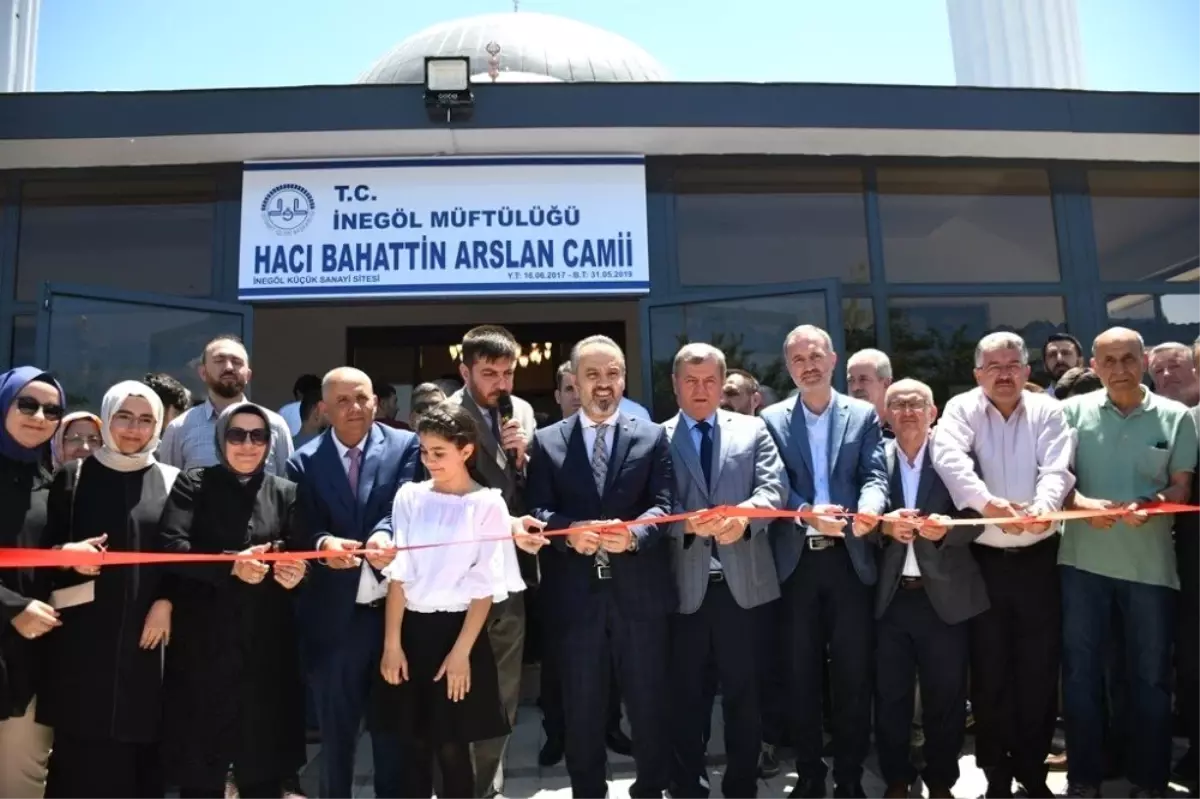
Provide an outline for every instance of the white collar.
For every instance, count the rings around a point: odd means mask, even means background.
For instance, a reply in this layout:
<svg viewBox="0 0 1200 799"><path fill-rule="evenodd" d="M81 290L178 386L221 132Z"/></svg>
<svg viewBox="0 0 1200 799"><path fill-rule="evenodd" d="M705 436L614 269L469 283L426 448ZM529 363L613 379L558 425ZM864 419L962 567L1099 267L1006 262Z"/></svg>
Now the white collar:
<svg viewBox="0 0 1200 799"><path fill-rule="evenodd" d="M577 412L581 425L585 428L595 428L602 424L608 425L610 429L615 424L615 420L619 412L615 412L605 419L599 422L594 421L587 415L581 412Z"/></svg>
<svg viewBox="0 0 1200 799"><path fill-rule="evenodd" d="M896 449L896 454L902 469L913 471L920 471L923 467L927 446L928 448L928 438L922 445L912 465L909 464L907 456L897 442Z"/></svg>
<svg viewBox="0 0 1200 799"><path fill-rule="evenodd" d="M331 428L330 431L330 436L336 448L341 459L345 459L351 448L344 445ZM370 428L367 433L353 448L359 450L361 456L365 451L365 445L370 435Z"/></svg>

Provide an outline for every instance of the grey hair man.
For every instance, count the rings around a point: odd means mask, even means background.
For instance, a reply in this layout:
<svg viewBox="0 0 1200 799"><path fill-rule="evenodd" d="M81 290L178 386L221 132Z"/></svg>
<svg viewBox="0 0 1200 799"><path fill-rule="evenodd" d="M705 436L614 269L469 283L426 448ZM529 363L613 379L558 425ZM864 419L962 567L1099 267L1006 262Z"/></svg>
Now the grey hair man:
<svg viewBox="0 0 1200 799"><path fill-rule="evenodd" d="M721 789L726 796L754 796L756 788L762 733L757 657L760 646L757 609L780 597L768 535L769 519L713 515L672 524L668 532L672 564L681 607L672 622L671 649L672 703L675 722L676 784L679 795L701 795L701 778L705 777L704 744L707 721L711 718L712 696L706 691L707 673L714 668L722 686L728 760ZM673 362L673 387L680 412L664 424L674 466L677 510L697 511L718 507L777 509L784 505L783 465L775 444L761 418L720 409L727 375L725 353L707 343L690 343L680 349Z"/></svg>
<svg viewBox="0 0 1200 799"><path fill-rule="evenodd" d="M1008 331L985 335L975 348L975 389L950 399L933 436L933 466L959 509L969 508L998 523L986 526L976 541L975 552L993 607L972 619L971 688L976 721L976 759L989 778L988 795L1010 795L1014 777L1030 795L1047 795L1045 760L1054 731L1061 643L1057 560L1059 540L1050 524L1002 520L1060 510L1074 483L1070 467L1073 440L1060 403L1047 394L1023 390L1030 373L1028 349L1021 337Z"/></svg>
<svg viewBox="0 0 1200 799"><path fill-rule="evenodd" d="M885 399L888 386L892 384L893 376L892 364L887 354L878 349L868 348L855 353L847 360L847 387L852 397L870 402L875 407L887 436L891 438Z"/></svg>
<svg viewBox="0 0 1200 799"><path fill-rule="evenodd" d="M1152 347L1147 354L1147 367L1153 381L1155 392L1161 395L1180 402L1189 407L1200 405L1200 380L1193 348L1178 342L1167 342Z"/></svg>

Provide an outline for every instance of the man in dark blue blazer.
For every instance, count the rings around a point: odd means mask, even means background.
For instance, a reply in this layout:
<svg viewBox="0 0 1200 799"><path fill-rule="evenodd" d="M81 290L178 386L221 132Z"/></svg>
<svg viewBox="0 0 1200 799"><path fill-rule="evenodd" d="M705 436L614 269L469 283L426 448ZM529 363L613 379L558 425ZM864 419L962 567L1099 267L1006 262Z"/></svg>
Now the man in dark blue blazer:
<svg viewBox="0 0 1200 799"><path fill-rule="evenodd" d="M323 380L321 409L331 424L327 431L301 448L288 462L288 478L299 484L300 509L314 535L305 548L329 551L331 556L310 571L309 583L299 597L302 657L316 706L324 756L320 784L322 797L351 797L356 744L374 676L378 670L382 652L384 608L387 586L380 573L395 555L386 551L392 544L391 507L400 485L413 479L420 455L416 435L374 423L376 399L369 377L354 368L332 370ZM401 745L391 736L372 734L376 796L400 796ZM381 550L363 559L338 553L363 548Z"/></svg>
<svg viewBox="0 0 1200 799"><path fill-rule="evenodd" d="M787 472L789 495L787 508L820 514L812 519L781 519L772 525L771 536L789 629L784 634L791 644L791 723L798 778L791 797L826 796L826 768L822 758L822 675L826 646L829 650L832 695L835 796L862 796L862 765L870 746L874 616L872 587L877 581L877 547L864 537L874 529L888 502L888 485L880 422L872 404L837 393L830 384L837 359L829 335L820 328L804 324L790 332L783 345L786 363L799 395L765 409L761 415L780 451ZM858 512L853 525L833 514Z"/></svg>
<svg viewBox="0 0 1200 799"><path fill-rule="evenodd" d="M669 783L670 759L666 720L668 618L677 603L663 527L653 520L671 513L674 475L666 433L654 423L625 416L618 409L625 385L625 358L618 345L606 336L593 336L576 344L570 359L582 404L579 413L536 432L528 460L527 505L549 530L563 530L600 521L639 520L639 525L555 536L553 546L541 549L542 593L548 607L547 636L559 652L564 695L566 762L574 797L606 796L606 702L610 657L615 654L620 688L628 704L637 776L630 797L660 797Z"/></svg>

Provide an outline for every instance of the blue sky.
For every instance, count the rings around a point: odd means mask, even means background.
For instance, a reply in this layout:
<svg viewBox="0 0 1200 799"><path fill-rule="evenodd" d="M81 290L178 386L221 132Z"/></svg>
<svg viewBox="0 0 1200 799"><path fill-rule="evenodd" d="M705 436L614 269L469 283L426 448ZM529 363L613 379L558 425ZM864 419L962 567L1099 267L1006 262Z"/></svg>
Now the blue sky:
<svg viewBox="0 0 1200 799"><path fill-rule="evenodd" d="M206 0L184 3L173 0L42 0L36 89L40 91L125 90L348 83L395 43L433 23L462 16L511 10L511 0L307 0ZM950 84L955 80L944 0L523 0L520 8L571 17L621 34L649 51L679 80ZM1087 89L1200 92L1200 4L1193 0L1078 0Z"/></svg>

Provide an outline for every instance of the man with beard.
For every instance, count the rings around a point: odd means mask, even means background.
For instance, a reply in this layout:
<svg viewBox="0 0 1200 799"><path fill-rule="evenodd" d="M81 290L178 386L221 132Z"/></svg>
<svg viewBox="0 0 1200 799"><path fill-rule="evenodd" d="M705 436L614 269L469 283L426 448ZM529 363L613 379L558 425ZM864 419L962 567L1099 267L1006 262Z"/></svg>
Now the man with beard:
<svg viewBox="0 0 1200 799"><path fill-rule="evenodd" d="M890 415L886 408L885 399L887 391L893 380L893 371L891 362L887 354L877 349L867 348L854 353L847 361L847 387L850 395L857 399L867 401L873 405L880 420L884 438L894 438L890 425Z"/></svg>
<svg viewBox="0 0 1200 799"><path fill-rule="evenodd" d="M212 339L204 348L198 371L199 376L207 387L207 397L205 401L181 414L165 427L156 456L159 461L183 470L214 466L219 462L215 439L216 419L226 407L246 401L244 391L252 375L245 346L236 336L226 335ZM266 473L285 477L287 462L293 451L292 436L287 422L277 413L266 409L272 438L265 466Z"/></svg>
<svg viewBox="0 0 1200 799"><path fill-rule="evenodd" d="M825 654L828 649L832 703L834 796L863 797L862 768L870 747L873 652L873 587L877 579L876 548L866 539L888 504L887 474L878 416L872 404L835 392L831 382L838 360L829 334L818 326L802 325L789 332L782 346L785 362L799 395L766 409L761 415L783 458L787 476L787 509L809 513L803 518L777 520L772 526L771 536L791 646L791 682L788 698L798 778L791 797L825 797L827 768L823 760L822 712ZM851 523L844 514L855 514Z"/></svg>
<svg viewBox="0 0 1200 799"><path fill-rule="evenodd" d="M677 604L663 528L654 521L672 512L674 484L669 444L663 428L618 411L625 384L625 357L618 345L606 336L593 336L576 343L570 359L582 406L575 415L535 432L529 458L528 503L536 517L547 523L547 530L567 530L541 551L542 587L549 611L549 636L559 655L564 689L566 764L575 797L599 797L608 794L605 744L607 686L612 655L615 651L622 693L628 700L637 777L629 792L631 797L661 796L669 781L670 757L666 726L668 617ZM636 520L634 526L601 526L619 520ZM600 525L599 529L577 531L572 528Z"/></svg>
<svg viewBox="0 0 1200 799"><path fill-rule="evenodd" d="M551 611L539 589L535 589L529 599L537 604L538 633L541 644L541 658L539 706L543 713L543 727L546 734L546 741L539 753L538 761L540 766L547 768L556 764L563 758L565 746L565 727L561 678L556 658L555 648L546 635L548 615ZM607 746L614 753L630 757L633 744L621 728L621 696L614 668L609 688ZM568 361L560 365L556 372L556 389L554 395L563 420L577 413L581 405L575 376ZM554 557L552 550L545 550L543 557Z"/></svg>
<svg viewBox="0 0 1200 799"><path fill-rule="evenodd" d="M512 516L520 517L524 512L523 498L528 440L536 428L533 408L524 400L511 395L519 350L516 340L508 330L500 326L484 325L469 330L462 339L459 371L465 386L447 398L448 402L460 405L470 413L479 431L479 450L472 466L472 474L481 485L500 490ZM491 605L486 626L487 635L496 661L502 703L510 725L515 726L519 701L525 631L525 597L517 593ZM477 796L488 797L498 795L503 789L503 760L508 737L478 742L472 747L476 770ZM518 562L527 584L537 582L536 558L519 551ZM502 419L498 401L507 394L511 401L511 418Z"/></svg>
<svg viewBox="0 0 1200 799"><path fill-rule="evenodd" d="M1014 777L1031 797L1049 796L1045 764L1055 726L1061 644L1059 575L1057 565L1059 537L1050 522L1030 522L1021 518L1060 510L1075 481L1071 473L1072 439L1061 403L1046 394L1022 390L1030 374L1028 351L1022 337L1010 332L996 332L981 338L974 352L974 375L979 387L950 399L933 436L933 466L959 509L970 508L992 521L977 538L973 550L984 579L992 607L970 621L971 692L976 724L976 761L988 777L987 796L1011 796Z"/></svg>
<svg viewBox="0 0 1200 799"><path fill-rule="evenodd" d="M721 408L743 415L756 416L765 405L763 397L758 380L750 373L742 369L730 368L727 373L722 391Z"/></svg>
<svg viewBox="0 0 1200 799"><path fill-rule="evenodd" d="M1057 383L1069 369L1085 366L1081 345L1077 338L1067 333L1056 332L1049 335L1043 347L1043 367L1049 378L1048 389L1052 394Z"/></svg>

